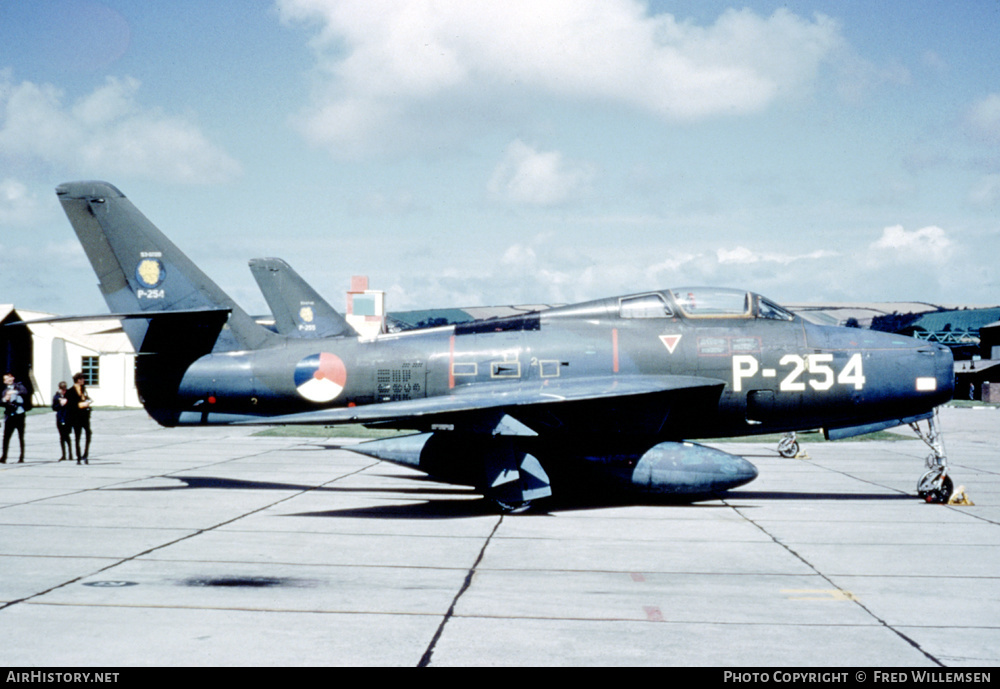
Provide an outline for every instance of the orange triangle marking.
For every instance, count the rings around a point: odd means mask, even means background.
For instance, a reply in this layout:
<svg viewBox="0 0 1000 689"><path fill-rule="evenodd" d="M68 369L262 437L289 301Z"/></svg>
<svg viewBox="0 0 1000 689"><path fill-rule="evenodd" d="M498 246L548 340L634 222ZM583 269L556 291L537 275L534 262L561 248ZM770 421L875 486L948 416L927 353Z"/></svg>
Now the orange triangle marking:
<svg viewBox="0 0 1000 689"><path fill-rule="evenodd" d="M662 335L658 337L665 346L670 354L673 354L678 344L681 339L682 335Z"/></svg>

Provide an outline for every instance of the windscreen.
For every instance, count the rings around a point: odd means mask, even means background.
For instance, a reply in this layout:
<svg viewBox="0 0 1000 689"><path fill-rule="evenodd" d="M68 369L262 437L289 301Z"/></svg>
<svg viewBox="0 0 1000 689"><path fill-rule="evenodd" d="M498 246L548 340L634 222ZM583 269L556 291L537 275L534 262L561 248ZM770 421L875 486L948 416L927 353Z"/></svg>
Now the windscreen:
<svg viewBox="0 0 1000 689"><path fill-rule="evenodd" d="M687 316L693 318L733 318L742 317L747 318L751 316L750 303L750 294L744 291L716 288L680 288L672 290L672 294L678 305Z"/></svg>

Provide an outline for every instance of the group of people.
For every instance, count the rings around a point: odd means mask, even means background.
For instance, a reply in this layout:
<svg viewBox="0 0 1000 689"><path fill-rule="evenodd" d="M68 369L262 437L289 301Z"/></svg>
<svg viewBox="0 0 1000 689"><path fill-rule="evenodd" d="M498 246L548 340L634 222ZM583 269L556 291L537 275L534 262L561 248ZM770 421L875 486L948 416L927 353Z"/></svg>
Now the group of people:
<svg viewBox="0 0 1000 689"><path fill-rule="evenodd" d="M56 424L60 441L61 457L59 461L73 460L73 445L71 441L74 435L77 464L89 464L89 452L91 440L90 416L92 401L87 393L84 374L78 373L73 376L73 386L69 388L65 382L60 382L52 402L52 408L56 414ZM4 375L4 387L0 400L4 410L4 425L1 463L6 463L11 438L17 430L20 446L19 462L24 463L25 443L24 439L25 417L31 406L30 396L23 384L16 381L14 374L8 373ZM81 451L81 436L84 436L84 445Z"/></svg>

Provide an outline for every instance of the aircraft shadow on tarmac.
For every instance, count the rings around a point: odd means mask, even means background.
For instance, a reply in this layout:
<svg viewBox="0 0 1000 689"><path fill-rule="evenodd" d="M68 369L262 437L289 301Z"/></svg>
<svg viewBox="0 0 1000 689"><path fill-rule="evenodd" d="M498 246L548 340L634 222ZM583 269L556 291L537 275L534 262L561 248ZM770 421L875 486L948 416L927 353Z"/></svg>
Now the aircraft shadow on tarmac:
<svg viewBox="0 0 1000 689"><path fill-rule="evenodd" d="M884 493L826 493L775 491L733 491L722 496L729 502L741 499L752 500L799 500L816 501L820 500L841 501L890 501L907 500L914 501L919 499L913 495L898 492Z"/></svg>
<svg viewBox="0 0 1000 689"><path fill-rule="evenodd" d="M195 489L262 490L296 491L300 492L311 491L340 493L363 492L379 492L379 488L369 486L355 487L317 486L302 484L254 481L215 477L183 476L169 476L164 478L180 481L182 485L111 488L107 490L142 492L153 492ZM433 483L438 487L430 488L417 487L411 488L394 488L389 492L411 494L440 494L475 495L471 489L437 483L427 478L417 477L417 480Z"/></svg>
<svg viewBox="0 0 1000 689"><path fill-rule="evenodd" d="M683 506L690 509L722 509L755 507L760 505L732 504L739 498L758 500L892 500L905 499L914 500L913 496L901 495L869 494L768 493L726 493L709 502L653 501L635 501L624 496L620 499L588 499L584 497L568 496L558 499L548 499L525 512L518 514L517 518L550 516L576 511L635 506ZM474 500L457 500L453 499L431 500L420 503L386 505L292 514L287 516L331 518L437 519L453 519L486 516L497 516L496 504L490 500L481 498ZM727 503L717 502L723 498Z"/></svg>
<svg viewBox="0 0 1000 689"><path fill-rule="evenodd" d="M481 497L472 489L441 484L427 477L404 477L407 481L434 485L384 488L369 486L346 487L320 486L211 477L183 476L169 478L179 481L181 485L149 487L115 488L110 490L135 491L169 491L195 489L313 491L335 494L390 493L404 498L428 496L425 501L402 504L389 504L288 514L283 516L333 518L428 519L457 519L497 515L494 501ZM661 499L650 498L637 500L635 495L592 494L585 491L569 492L560 497L546 500L519 516L547 516L562 512L633 506L684 506L694 509L710 509L757 506L749 504L737 504L746 501L881 501L916 500L914 496L901 493L832 493L740 490L727 492L700 502L672 499L666 496Z"/></svg>

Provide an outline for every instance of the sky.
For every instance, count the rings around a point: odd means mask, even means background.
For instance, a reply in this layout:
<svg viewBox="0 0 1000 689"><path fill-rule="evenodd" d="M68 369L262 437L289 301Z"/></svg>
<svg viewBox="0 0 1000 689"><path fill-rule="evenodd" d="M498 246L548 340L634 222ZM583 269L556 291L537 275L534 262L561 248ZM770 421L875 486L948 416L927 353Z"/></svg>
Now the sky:
<svg viewBox="0 0 1000 689"><path fill-rule="evenodd" d="M386 291L389 310L579 301L669 287L711 285L747 288L784 303L898 300L977 305L1000 304L1000 0L784 2L593 0L276 0L136 2L129 0L0 0L0 303L59 314L104 312L94 275L54 194L57 184L86 178L110 181L228 293L252 313L268 312L246 263L254 257L282 257L338 309L353 275L368 275L372 288Z"/></svg>

